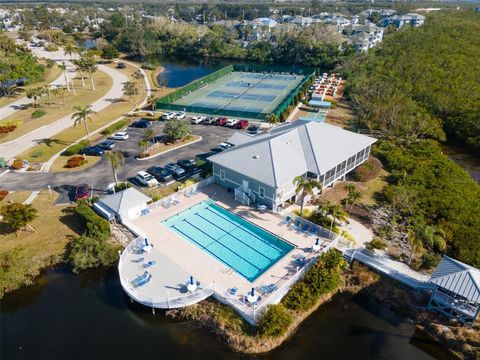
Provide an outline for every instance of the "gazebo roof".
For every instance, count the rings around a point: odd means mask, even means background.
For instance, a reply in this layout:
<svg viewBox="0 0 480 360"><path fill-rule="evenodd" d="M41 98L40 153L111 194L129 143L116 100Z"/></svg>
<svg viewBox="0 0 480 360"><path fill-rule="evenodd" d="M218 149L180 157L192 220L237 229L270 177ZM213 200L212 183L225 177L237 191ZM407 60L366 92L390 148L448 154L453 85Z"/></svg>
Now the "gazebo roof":
<svg viewBox="0 0 480 360"><path fill-rule="evenodd" d="M447 256L444 256L435 270L430 279L430 281L440 287L462 296L467 299L476 303L480 303L480 270Z"/></svg>

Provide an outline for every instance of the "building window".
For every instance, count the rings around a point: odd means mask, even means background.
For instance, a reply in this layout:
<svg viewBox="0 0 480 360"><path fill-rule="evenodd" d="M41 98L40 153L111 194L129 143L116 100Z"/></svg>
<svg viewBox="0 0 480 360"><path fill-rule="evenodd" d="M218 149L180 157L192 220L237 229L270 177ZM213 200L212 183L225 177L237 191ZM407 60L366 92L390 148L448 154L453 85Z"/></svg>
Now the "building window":
<svg viewBox="0 0 480 360"><path fill-rule="evenodd" d="M220 170L220 178L221 180L225 180L225 171L224 170Z"/></svg>
<svg viewBox="0 0 480 360"><path fill-rule="evenodd" d="M259 197L264 198L265 196L265 189L263 187L259 187Z"/></svg>

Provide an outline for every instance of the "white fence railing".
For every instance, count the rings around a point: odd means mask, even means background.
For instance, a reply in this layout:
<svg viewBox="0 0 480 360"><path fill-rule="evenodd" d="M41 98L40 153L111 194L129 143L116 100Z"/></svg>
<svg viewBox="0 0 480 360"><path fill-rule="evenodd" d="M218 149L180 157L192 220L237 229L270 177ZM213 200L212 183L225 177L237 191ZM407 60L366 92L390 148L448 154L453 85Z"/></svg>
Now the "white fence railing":
<svg viewBox="0 0 480 360"><path fill-rule="evenodd" d="M118 266L120 281L125 292L134 300L146 306L155 308L170 309L188 306L194 304L207 298L213 294L215 284L212 283L191 293L183 295L177 295L161 297L153 297L142 293L136 290L130 283L131 279L122 276L122 270L124 265L123 258L126 254L130 254L136 252L136 248L144 241L144 237L139 236L126 247L120 258Z"/></svg>
<svg viewBox="0 0 480 360"><path fill-rule="evenodd" d="M474 306L469 304L466 300L455 298L439 291L435 291L431 299L434 300L450 307L454 310L462 313L472 317L476 316L477 308Z"/></svg>
<svg viewBox="0 0 480 360"><path fill-rule="evenodd" d="M188 195L188 194L199 190L205 187L214 183L214 178L215 177L211 176L199 182L198 182L180 190L168 196L162 198L150 204L148 208L152 210L162 206L167 206L169 204L178 200L178 197L182 195Z"/></svg>

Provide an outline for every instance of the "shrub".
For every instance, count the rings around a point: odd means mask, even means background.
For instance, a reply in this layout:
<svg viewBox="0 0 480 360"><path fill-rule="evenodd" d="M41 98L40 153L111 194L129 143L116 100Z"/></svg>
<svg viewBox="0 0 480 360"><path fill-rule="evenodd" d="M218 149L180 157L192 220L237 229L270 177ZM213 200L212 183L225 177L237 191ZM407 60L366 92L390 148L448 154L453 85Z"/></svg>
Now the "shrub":
<svg viewBox="0 0 480 360"><path fill-rule="evenodd" d="M276 337L285 334L285 333L292 322L292 316L288 312L284 305L280 304L275 305L270 305L266 312L260 320L257 325L257 330L260 336L272 336Z"/></svg>
<svg viewBox="0 0 480 360"><path fill-rule="evenodd" d="M63 167L68 168L74 168L79 167L84 165L88 162L84 157L80 156L75 156L69 159L68 158L66 165Z"/></svg>
<svg viewBox="0 0 480 360"><path fill-rule="evenodd" d="M83 140L78 143L73 145L72 145L66 149L63 153L63 154L67 156L71 156L77 154L83 149L88 146L90 146L90 141L88 140Z"/></svg>
<svg viewBox="0 0 480 360"><path fill-rule="evenodd" d="M176 141L184 138L190 134L190 126L189 122L175 119L174 120L170 120L165 123L163 131L165 135L170 139L168 140Z"/></svg>
<svg viewBox="0 0 480 360"><path fill-rule="evenodd" d="M123 119L118 121L101 131L101 134L105 136L108 136L129 125L130 123L130 119L126 118Z"/></svg>
<svg viewBox="0 0 480 360"><path fill-rule="evenodd" d="M150 70L154 70L158 67L157 66L151 63L145 62L143 64L142 62L141 68L143 69Z"/></svg>
<svg viewBox="0 0 480 360"><path fill-rule="evenodd" d="M34 279L39 273L38 267L32 265L25 253L24 249L20 247L14 247L16 248L0 251L0 300L5 293L19 288L26 285L31 285Z"/></svg>
<svg viewBox="0 0 480 360"><path fill-rule="evenodd" d="M422 262L420 266L421 269L428 270L433 268L437 266L441 259L441 255L430 252L425 252L422 256Z"/></svg>
<svg viewBox="0 0 480 360"><path fill-rule="evenodd" d="M51 52L58 51L58 46L52 43L46 45L45 44L44 49L47 51Z"/></svg>
<svg viewBox="0 0 480 360"><path fill-rule="evenodd" d="M45 115L46 113L46 111L44 110L38 109L40 110L35 110L31 115L32 118L39 118Z"/></svg>
<svg viewBox="0 0 480 360"><path fill-rule="evenodd" d="M116 192L124 190L131 187L131 185L127 182L122 182L115 185L114 189Z"/></svg>
<svg viewBox="0 0 480 360"><path fill-rule="evenodd" d="M382 165L379 159L374 157L370 157L367 161L362 164L355 169L355 178L359 181L363 182L371 180L377 177L382 169Z"/></svg>
<svg viewBox="0 0 480 360"><path fill-rule="evenodd" d="M114 263L118 257L118 247L108 243L106 239L94 237L80 236L70 241L67 246L66 256L72 265L74 273L90 268L94 268L100 266L108 266Z"/></svg>
<svg viewBox="0 0 480 360"><path fill-rule="evenodd" d="M110 226L109 222L105 219L96 214L91 208L85 201L80 201L77 205L75 211L85 220L86 230L86 237L94 237L104 239L106 240L111 234L110 230Z"/></svg>
<svg viewBox="0 0 480 360"><path fill-rule="evenodd" d="M4 200L8 195L10 193L6 190L0 189L0 201Z"/></svg>
<svg viewBox="0 0 480 360"><path fill-rule="evenodd" d="M23 168L23 160L21 159L15 159L11 165L10 167L14 170L19 170Z"/></svg>
<svg viewBox="0 0 480 360"><path fill-rule="evenodd" d="M5 133L13 132L16 128L16 126L14 125L4 125L0 126L0 134Z"/></svg>
<svg viewBox="0 0 480 360"><path fill-rule="evenodd" d="M372 240L371 241L369 244L370 245L372 249L376 249L383 250L386 248L386 244L380 239L376 238Z"/></svg>

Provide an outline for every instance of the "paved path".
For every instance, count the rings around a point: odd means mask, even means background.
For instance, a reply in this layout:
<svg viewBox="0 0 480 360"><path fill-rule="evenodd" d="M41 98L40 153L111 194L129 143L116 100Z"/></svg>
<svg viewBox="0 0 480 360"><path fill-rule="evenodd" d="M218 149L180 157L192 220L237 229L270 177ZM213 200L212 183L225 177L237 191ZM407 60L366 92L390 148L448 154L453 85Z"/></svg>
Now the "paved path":
<svg viewBox="0 0 480 360"><path fill-rule="evenodd" d="M0 144L0 154L8 160L36 145L44 140L52 137L67 128L73 126L73 122L71 119L71 114L67 115L60 119L52 123L39 128L21 137L4 144ZM113 86L103 97L92 104L92 110L99 112L115 102L116 101L122 98L123 93L122 88L122 83L128 81L128 77L121 72L103 65L98 65L98 69L106 73L113 78Z"/></svg>
<svg viewBox="0 0 480 360"><path fill-rule="evenodd" d="M66 73L68 81L70 81L75 78L76 74L76 68L68 59L66 55L61 48L58 51L50 52L44 50L43 47L32 47L28 44L26 44L32 51L34 55L40 58L45 58L53 60L60 64L60 63L64 62L67 67ZM32 99L28 99L27 97L22 97L14 102L5 106L0 109L0 120L4 119L10 116L17 111L23 108L28 104L32 103ZM65 79L63 71L60 76L49 85L53 87L65 86ZM25 42L18 41L16 42L25 44Z"/></svg>

